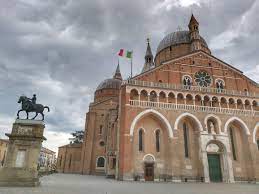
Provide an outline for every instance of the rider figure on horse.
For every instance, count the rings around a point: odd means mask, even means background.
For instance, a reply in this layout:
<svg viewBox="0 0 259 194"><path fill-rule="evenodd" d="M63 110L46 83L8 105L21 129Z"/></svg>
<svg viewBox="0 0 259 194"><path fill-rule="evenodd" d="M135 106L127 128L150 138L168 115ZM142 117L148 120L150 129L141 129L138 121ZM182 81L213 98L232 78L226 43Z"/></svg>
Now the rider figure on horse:
<svg viewBox="0 0 259 194"><path fill-rule="evenodd" d="M33 94L33 96L30 100L30 98L28 99L32 102L33 108L36 103L37 97L36 99L36 94Z"/></svg>
<svg viewBox="0 0 259 194"><path fill-rule="evenodd" d="M24 95L20 96L18 103L21 103L22 107L17 113L17 119L19 119L19 114L21 111L25 111L27 116L26 119L29 119L29 113L34 111L35 115L32 119L32 120L36 118L39 112L42 116L42 120L44 120L44 114L43 112L46 107L49 113L49 108L48 106L44 106L41 104L36 104L37 99L35 94L34 93L32 98L29 98Z"/></svg>

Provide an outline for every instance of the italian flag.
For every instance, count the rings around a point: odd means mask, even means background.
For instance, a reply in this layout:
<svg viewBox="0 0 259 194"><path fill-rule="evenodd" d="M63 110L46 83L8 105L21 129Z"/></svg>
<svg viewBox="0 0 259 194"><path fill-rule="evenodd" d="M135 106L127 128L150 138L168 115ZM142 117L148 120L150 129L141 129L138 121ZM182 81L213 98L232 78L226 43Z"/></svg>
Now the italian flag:
<svg viewBox="0 0 259 194"><path fill-rule="evenodd" d="M127 51L124 49L120 49L119 53L118 54L119 56L128 58L132 59L132 57L133 51Z"/></svg>

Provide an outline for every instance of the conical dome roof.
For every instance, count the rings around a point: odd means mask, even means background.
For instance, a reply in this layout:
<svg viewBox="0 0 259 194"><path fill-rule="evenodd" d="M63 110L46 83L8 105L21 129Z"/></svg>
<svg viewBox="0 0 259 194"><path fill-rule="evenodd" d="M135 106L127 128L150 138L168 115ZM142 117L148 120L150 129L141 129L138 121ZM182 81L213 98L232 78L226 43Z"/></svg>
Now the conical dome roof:
<svg viewBox="0 0 259 194"><path fill-rule="evenodd" d="M177 32L173 32L165 36L159 44L158 48L157 49L157 54L164 49L168 47L177 45L178 44L191 44L191 41L189 31L175 31ZM208 48L208 46L204 38L200 37L203 45L204 46Z"/></svg>
<svg viewBox="0 0 259 194"><path fill-rule="evenodd" d="M118 64L114 75L113 78L106 79L99 84L96 90L97 92L97 90L110 89L120 89L120 88L122 81L122 76L121 76L119 64Z"/></svg>

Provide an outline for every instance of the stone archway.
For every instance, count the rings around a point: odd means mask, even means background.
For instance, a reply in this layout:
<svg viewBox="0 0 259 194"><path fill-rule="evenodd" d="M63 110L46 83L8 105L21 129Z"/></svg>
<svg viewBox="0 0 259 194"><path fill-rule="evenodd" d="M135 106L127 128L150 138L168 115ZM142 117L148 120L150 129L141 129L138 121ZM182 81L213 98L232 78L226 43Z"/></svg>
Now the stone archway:
<svg viewBox="0 0 259 194"><path fill-rule="evenodd" d="M250 135L250 132L247 126L244 121L237 117L232 117L225 123L224 132L225 133L227 133L228 128L231 123L235 121L239 123L240 123L240 126L241 124L243 130L244 130L247 135Z"/></svg>
<svg viewBox="0 0 259 194"><path fill-rule="evenodd" d="M175 122L174 126L174 130L177 130L178 128L178 126L180 122L183 118L188 117L194 120L197 124L199 128L199 131L203 131L203 128L201 123L197 117L190 113L186 113L188 112L184 113L178 116Z"/></svg>
<svg viewBox="0 0 259 194"><path fill-rule="evenodd" d="M216 115L212 114L208 114L205 118L204 120L205 130L209 132L210 127L209 124L212 121L216 130L215 132L218 134L222 134L222 132L221 125L222 127L221 119Z"/></svg>
<svg viewBox="0 0 259 194"><path fill-rule="evenodd" d="M201 136L201 158L203 166L204 176L204 181L208 183L211 182L220 182L233 183L234 181L232 162L232 161L229 155L230 151L229 142L227 137L221 137L221 139L217 139L203 138ZM219 173L218 177L215 177L215 173ZM215 168L219 168L217 169L215 171Z"/></svg>
<svg viewBox="0 0 259 194"><path fill-rule="evenodd" d="M165 116L161 114L161 113L157 111L152 109L147 109L149 110L146 110L138 114L134 119L131 125L130 130L130 136L133 137L134 130L136 125L139 120L145 116L149 115L150 114L154 115L154 116L162 122L165 126L167 130L168 134L170 138L173 138L173 131L169 122L165 117Z"/></svg>
<svg viewBox="0 0 259 194"><path fill-rule="evenodd" d="M155 157L151 154L146 154L143 159L144 165L144 177L145 181L154 181L154 173Z"/></svg>
<svg viewBox="0 0 259 194"><path fill-rule="evenodd" d="M257 132L259 128L259 122L257 122L254 128L253 133L253 143L256 144L257 144L256 137Z"/></svg>

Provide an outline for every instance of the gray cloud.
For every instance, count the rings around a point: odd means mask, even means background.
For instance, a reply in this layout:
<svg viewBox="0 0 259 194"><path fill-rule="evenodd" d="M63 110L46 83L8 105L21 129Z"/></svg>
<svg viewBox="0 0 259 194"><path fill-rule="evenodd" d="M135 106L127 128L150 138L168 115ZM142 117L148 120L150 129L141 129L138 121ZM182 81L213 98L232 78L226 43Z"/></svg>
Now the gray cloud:
<svg viewBox="0 0 259 194"><path fill-rule="evenodd" d="M67 133L77 129L82 129L84 125L85 112L87 112L89 103L93 98L94 91L98 84L104 79L112 76L117 63L117 53L120 48L134 49L134 74L139 73L143 64L147 37L151 37L151 43L154 55L159 41L168 33L176 30L179 25L182 29L186 29L192 11L199 21L201 34L205 37L215 56L228 62L246 72L248 76L258 81L258 75L254 72L258 63L258 24L258 1L252 0L231 0L227 1L221 0L194 0L186 5L187 1L179 0L144 0L140 1L134 0L128 1L106 0L87 1L83 0L72 1L66 0L10 0L1 2L0 16L0 94L1 120L0 126L4 129L11 128L12 121L15 117L15 113L19 106L16 102L19 95L23 94L30 95L37 93L39 98L38 102L51 106L51 113L47 115L46 121L48 134ZM121 69L125 79L129 76L130 68L128 60L121 60ZM62 141L56 143L50 142L50 146L57 145ZM49 141L58 141L54 137ZM9 121L4 123L3 119Z"/></svg>

